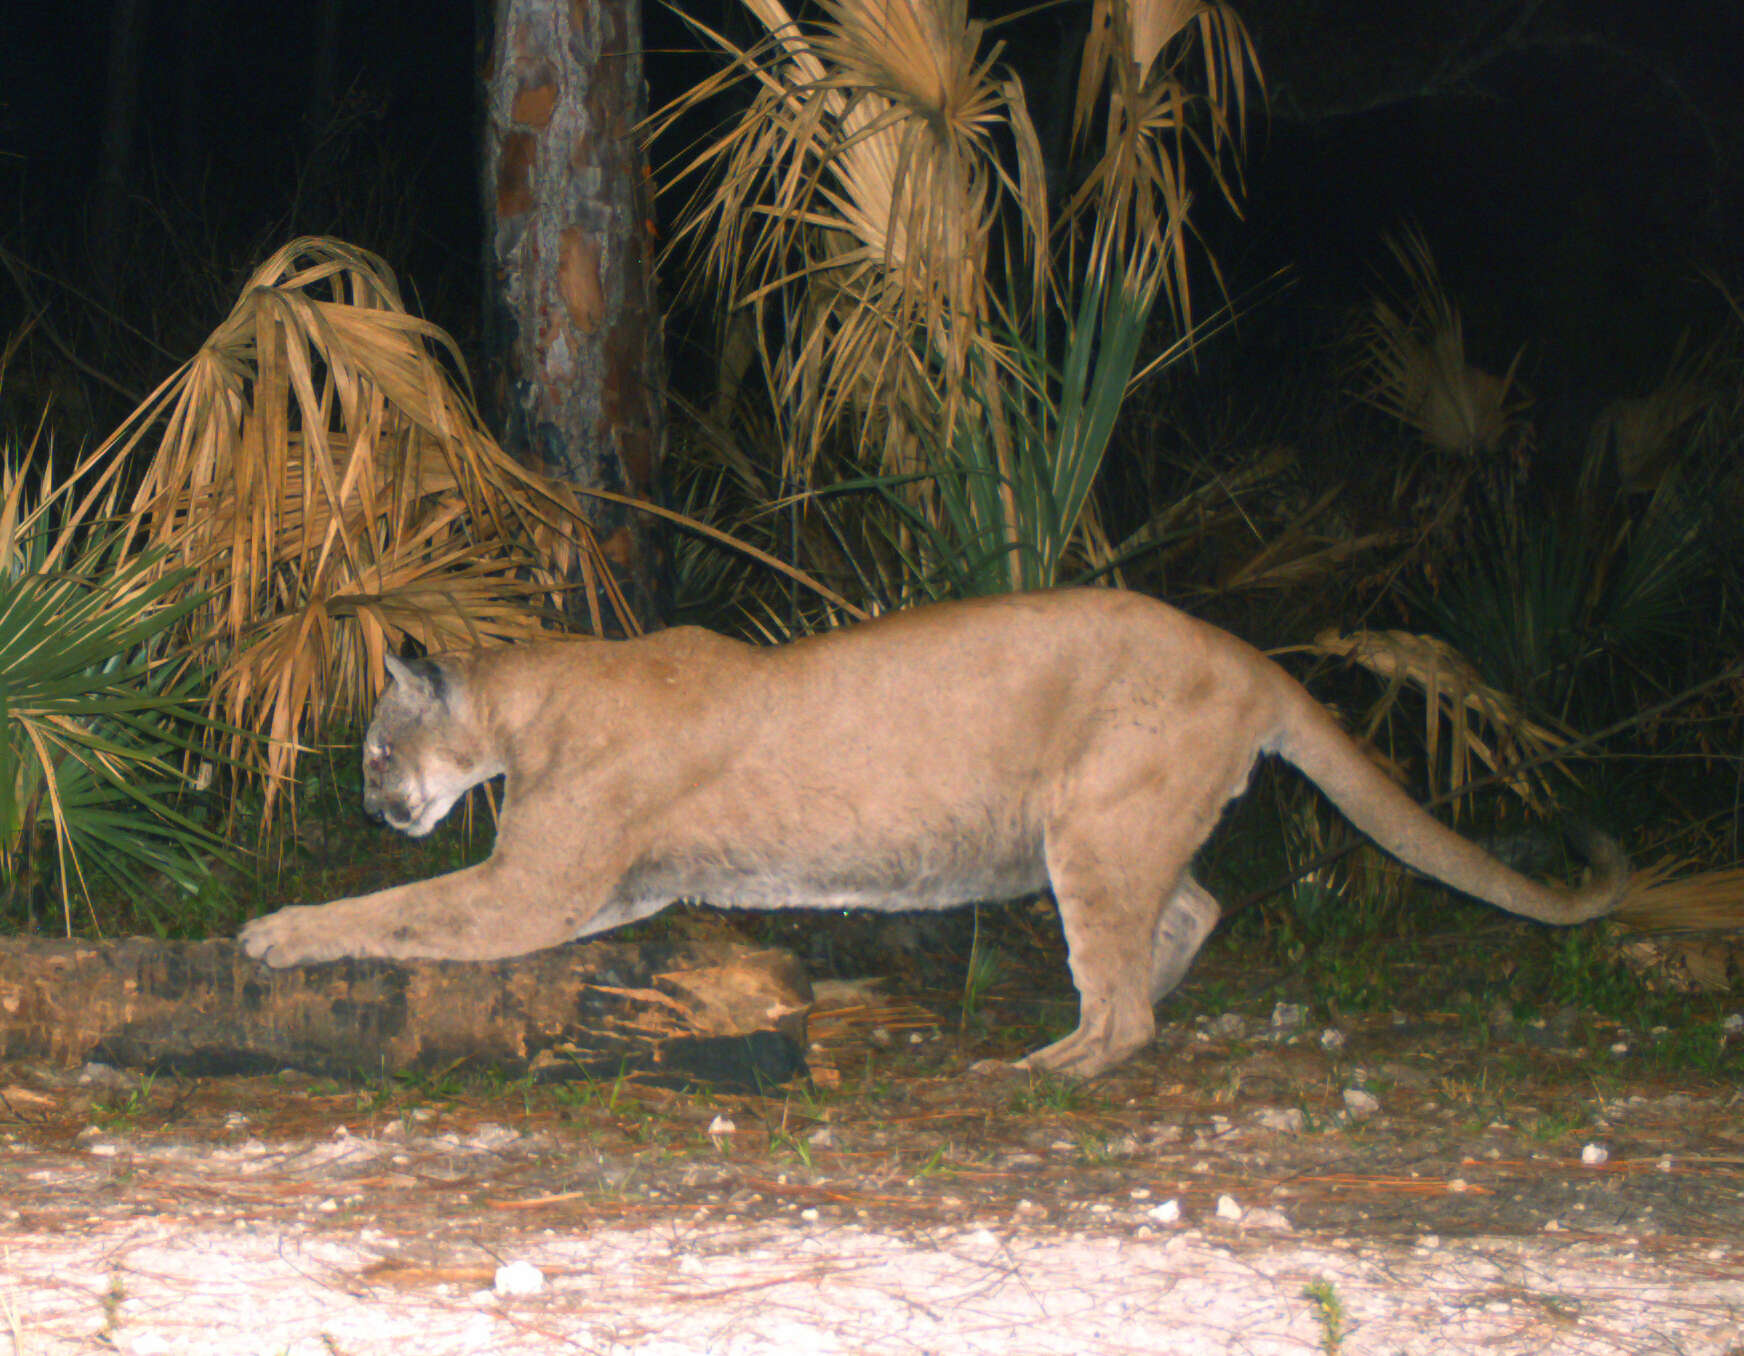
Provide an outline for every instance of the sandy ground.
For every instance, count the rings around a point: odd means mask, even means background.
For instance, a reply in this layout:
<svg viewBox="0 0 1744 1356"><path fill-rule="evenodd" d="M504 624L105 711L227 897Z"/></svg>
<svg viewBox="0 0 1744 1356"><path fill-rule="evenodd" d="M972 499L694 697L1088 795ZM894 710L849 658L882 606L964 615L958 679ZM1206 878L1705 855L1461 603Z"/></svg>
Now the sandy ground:
<svg viewBox="0 0 1744 1356"><path fill-rule="evenodd" d="M4 1245L4 1301L12 1352L247 1353L721 1353L1317 1353L1728 1353L1744 1333L1744 1281L1716 1262L1577 1241L1471 1239L1396 1246L1182 1229L1163 1236L1093 1235L992 1223L912 1234L800 1223L678 1223L473 1241L418 1260L419 1241L360 1231L153 1219L104 1226L70 1237L12 1233ZM537 1293L511 1294L518 1273Z"/></svg>
<svg viewBox="0 0 1744 1356"><path fill-rule="evenodd" d="M1014 1109L1010 1091L960 1070L835 1108L833 1120L804 1129L791 1100L685 1098L564 1113L528 1103L517 1126L482 1118L504 1112L504 1096L364 1111L359 1093L246 1079L144 1089L144 1109L95 1117L75 1091L33 1088L0 1065L7 1106L43 1109L0 1140L0 1356L93 1352L372 1356L376 1353L1318 1353L1744 1353L1744 1234L1739 1229L1734 1093L1637 1095L1607 1102L1605 1118L1541 1150L1502 1125L1447 1127L1394 1089L1367 1104L1328 1091L1321 1128L1271 1098L1196 1099L1136 1074L1087 1107ZM1274 1068L1279 1047L1241 1056L1217 1047L1224 1074Z"/></svg>

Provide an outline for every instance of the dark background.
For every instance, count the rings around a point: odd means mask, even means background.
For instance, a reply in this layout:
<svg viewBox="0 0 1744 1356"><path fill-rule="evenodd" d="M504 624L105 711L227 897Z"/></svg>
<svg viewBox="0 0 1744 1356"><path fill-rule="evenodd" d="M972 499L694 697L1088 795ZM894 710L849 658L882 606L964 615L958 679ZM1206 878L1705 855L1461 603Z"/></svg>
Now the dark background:
<svg viewBox="0 0 1744 1356"><path fill-rule="evenodd" d="M1698 340L1724 322L1727 307L1712 278L1735 278L1744 244L1744 100L1739 91L1741 21L1736 3L1386 3L1382 0L1255 0L1237 7L1255 36L1272 97L1252 140L1244 221L1207 204L1200 223L1235 295L1286 266L1296 282L1226 343L1226 361L1266 362L1270 351L1322 344L1380 276L1383 231L1420 226L1464 312L1474 360L1499 372L1518 349L1549 441L1573 440L1600 404L1656 384L1686 333ZM99 435L222 317L247 269L293 233L332 233L385 254L417 307L472 347L480 308L476 90L488 4L228 4L210 0L139 0L146 44L118 238L100 239L100 161L110 30L123 4L15 3L0 18L0 244L26 279L0 278L0 339L38 312L64 349L37 335L14 356L2 389L14 425L52 397L65 431ZM1045 136L1058 133L1087 4L1038 12L1000 30ZM652 102L657 105L704 69L672 14L655 4L645 11ZM697 16L731 27L732 7L710 0ZM66 349L108 380L70 371Z"/></svg>

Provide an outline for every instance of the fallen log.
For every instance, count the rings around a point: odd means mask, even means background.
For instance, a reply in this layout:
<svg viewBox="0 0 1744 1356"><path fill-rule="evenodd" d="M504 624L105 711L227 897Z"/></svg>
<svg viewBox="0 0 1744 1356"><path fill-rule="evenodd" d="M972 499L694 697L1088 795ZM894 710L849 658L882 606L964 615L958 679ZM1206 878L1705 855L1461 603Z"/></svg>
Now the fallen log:
<svg viewBox="0 0 1744 1356"><path fill-rule="evenodd" d="M330 1077L489 1066L550 1080L638 1075L653 1082L752 1085L781 1082L804 1071L805 1020L812 996L802 966L787 952L684 940L577 943L509 961L485 963L349 960L274 971L245 956L232 941L162 941L140 938L93 942L0 937L0 1057L45 1059L66 1066L89 1062L190 1075L272 1072L287 1066Z"/></svg>

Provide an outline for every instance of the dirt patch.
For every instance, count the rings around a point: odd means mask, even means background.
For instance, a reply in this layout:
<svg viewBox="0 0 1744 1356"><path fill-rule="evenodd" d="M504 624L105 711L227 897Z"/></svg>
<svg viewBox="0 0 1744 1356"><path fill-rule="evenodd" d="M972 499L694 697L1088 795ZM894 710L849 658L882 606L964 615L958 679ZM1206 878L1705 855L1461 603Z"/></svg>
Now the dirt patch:
<svg viewBox="0 0 1744 1356"><path fill-rule="evenodd" d="M816 1085L761 1097L686 1094L622 1084L554 1088L439 1079L363 1090L293 1078L142 1083L124 1076L0 1066L0 1328L14 1351L247 1352L1316 1352L1743 1352L1744 1147L1736 1085L1654 1075L1641 1038L1583 1020L1520 1026L1481 1045L1453 1018L1366 1018L1323 1029L1292 1007L1181 1023L1119 1074L1088 1087L971 1072L979 1060L1017 1053L997 1040L965 1040L923 1003L829 1013L814 1022Z"/></svg>

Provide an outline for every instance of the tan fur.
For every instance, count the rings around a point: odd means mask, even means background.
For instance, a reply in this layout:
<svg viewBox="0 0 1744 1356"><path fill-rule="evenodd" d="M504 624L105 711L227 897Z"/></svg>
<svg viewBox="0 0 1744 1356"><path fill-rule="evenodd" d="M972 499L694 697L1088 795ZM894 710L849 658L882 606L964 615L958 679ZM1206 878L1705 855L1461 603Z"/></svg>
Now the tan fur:
<svg viewBox="0 0 1744 1356"><path fill-rule="evenodd" d="M1054 890L1081 1005L1078 1030L1025 1063L1086 1077L1111 1068L1153 1038L1153 1003L1177 983L1217 918L1217 904L1189 875L1189 862L1263 753L1278 753L1308 773L1361 829L1412 866L1501 908L1548 922L1573 923L1604 914L1620 899L1628 869L1614 846L1597 843L1597 878L1581 890L1535 884L1436 822L1393 785L1301 687L1252 647L1159 602L1123 592L1087 589L925 607L778 647L755 647L689 627L627 641L574 641L495 649L402 665L374 715L365 750L366 808L412 834L427 833L467 787L506 772L506 800L492 857L474 868L358 898L284 910L249 924L240 937L249 954L279 966L344 957L488 959L523 954L643 917L682 897L746 907L938 908Z"/></svg>

